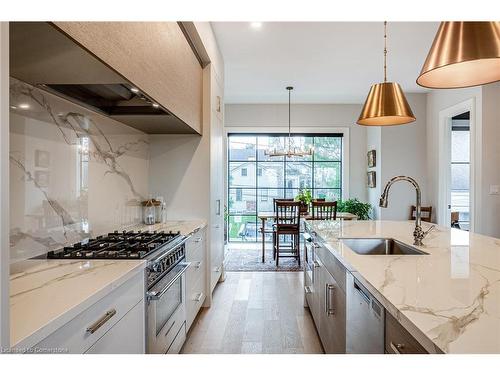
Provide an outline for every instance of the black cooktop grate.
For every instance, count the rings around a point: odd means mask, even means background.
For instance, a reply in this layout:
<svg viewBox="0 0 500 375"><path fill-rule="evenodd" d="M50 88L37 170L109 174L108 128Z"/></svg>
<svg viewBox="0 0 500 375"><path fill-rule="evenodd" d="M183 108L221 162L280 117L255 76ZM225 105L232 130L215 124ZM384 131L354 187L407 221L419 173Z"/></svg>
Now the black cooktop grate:
<svg viewBox="0 0 500 375"><path fill-rule="evenodd" d="M158 231L148 232L140 232L127 231L120 232L116 231L104 236L100 236L77 243L59 250L48 252L47 258L56 259L141 259L164 247L176 239L180 237L180 233Z"/></svg>

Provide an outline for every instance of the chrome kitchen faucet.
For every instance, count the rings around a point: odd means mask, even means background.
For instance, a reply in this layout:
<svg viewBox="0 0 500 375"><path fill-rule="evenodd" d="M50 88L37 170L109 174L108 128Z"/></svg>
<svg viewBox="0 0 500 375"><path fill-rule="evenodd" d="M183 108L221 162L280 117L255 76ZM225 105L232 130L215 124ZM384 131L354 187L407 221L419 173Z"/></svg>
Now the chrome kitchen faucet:
<svg viewBox="0 0 500 375"><path fill-rule="evenodd" d="M419 246L423 245L422 241L430 231L432 231L435 227L434 225L430 227L427 231L423 232L421 225L421 190L417 182L413 178L406 176L396 176L388 181L380 198L379 206L383 208L387 208L388 202L388 196L390 187L397 181L406 181L410 183L415 187L416 191L416 207L415 224L415 228L413 233L414 239L414 245Z"/></svg>

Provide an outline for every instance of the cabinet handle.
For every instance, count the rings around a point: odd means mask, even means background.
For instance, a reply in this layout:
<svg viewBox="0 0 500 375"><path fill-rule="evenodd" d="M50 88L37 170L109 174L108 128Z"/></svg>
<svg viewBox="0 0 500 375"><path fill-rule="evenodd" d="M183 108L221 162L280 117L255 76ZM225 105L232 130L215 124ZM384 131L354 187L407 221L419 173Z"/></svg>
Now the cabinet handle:
<svg viewBox="0 0 500 375"><path fill-rule="evenodd" d="M195 242L196 243L198 243L202 241L202 237L200 237L196 239Z"/></svg>
<svg viewBox="0 0 500 375"><path fill-rule="evenodd" d="M312 292L310 287L309 286L305 286L304 289L305 289L305 293L307 294L311 294Z"/></svg>
<svg viewBox="0 0 500 375"><path fill-rule="evenodd" d="M334 306L331 306L332 296L336 287L332 284L326 284L325 287L325 301L326 299L325 307L325 311L328 317L335 314L335 310Z"/></svg>
<svg viewBox="0 0 500 375"><path fill-rule="evenodd" d="M197 269L199 269L201 266L202 262L200 261L196 263L194 267Z"/></svg>
<svg viewBox="0 0 500 375"><path fill-rule="evenodd" d="M216 215L219 216L221 215L221 201L222 200L218 199L216 201L217 206L216 211Z"/></svg>
<svg viewBox="0 0 500 375"><path fill-rule="evenodd" d="M200 302L203 296L203 294L201 291L194 300L194 301L199 302Z"/></svg>
<svg viewBox="0 0 500 375"><path fill-rule="evenodd" d="M400 351L403 350L404 350L405 346L404 344L394 344L391 340L390 345L391 349L393 350L394 354L404 354Z"/></svg>
<svg viewBox="0 0 500 375"><path fill-rule="evenodd" d="M108 311L102 317L89 327L86 330L87 333L93 334L116 314L116 309L112 309Z"/></svg>
<svg viewBox="0 0 500 375"><path fill-rule="evenodd" d="M217 96L217 100L216 111L220 113L221 111L221 97L219 96Z"/></svg>
<svg viewBox="0 0 500 375"><path fill-rule="evenodd" d="M314 268L317 268L321 266L315 259L313 262Z"/></svg>

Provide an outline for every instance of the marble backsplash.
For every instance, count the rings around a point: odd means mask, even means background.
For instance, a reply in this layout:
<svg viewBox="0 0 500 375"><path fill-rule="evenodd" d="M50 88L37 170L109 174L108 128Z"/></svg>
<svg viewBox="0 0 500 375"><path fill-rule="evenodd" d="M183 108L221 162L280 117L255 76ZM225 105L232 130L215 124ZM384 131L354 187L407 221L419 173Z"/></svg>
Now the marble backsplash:
<svg viewBox="0 0 500 375"><path fill-rule="evenodd" d="M139 223L142 217L140 203L148 194L149 152L149 140L148 135L11 77L10 92L10 251L11 263L37 256L80 240Z"/></svg>

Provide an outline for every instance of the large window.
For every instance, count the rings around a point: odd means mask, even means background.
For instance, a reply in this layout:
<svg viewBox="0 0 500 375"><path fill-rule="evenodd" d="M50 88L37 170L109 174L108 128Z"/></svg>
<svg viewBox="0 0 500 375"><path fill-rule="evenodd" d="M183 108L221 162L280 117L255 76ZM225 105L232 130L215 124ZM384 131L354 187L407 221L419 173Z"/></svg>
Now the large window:
<svg viewBox="0 0 500 375"><path fill-rule="evenodd" d="M228 139L228 235L229 241L253 241L260 240L259 225L257 214L261 212L273 212L273 198L294 198L301 189L310 189L314 198L324 198L328 200L339 200L342 195L342 134L297 134L293 136L293 141L296 146L313 147L315 151L312 156L300 157L272 157L265 155L265 150L274 148L283 149L288 141L287 135L278 134L229 134Z"/></svg>

